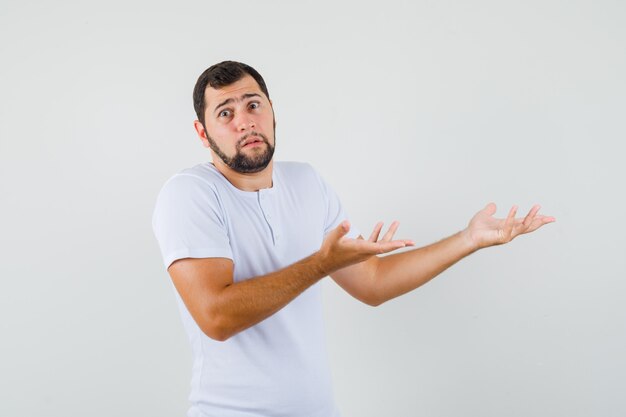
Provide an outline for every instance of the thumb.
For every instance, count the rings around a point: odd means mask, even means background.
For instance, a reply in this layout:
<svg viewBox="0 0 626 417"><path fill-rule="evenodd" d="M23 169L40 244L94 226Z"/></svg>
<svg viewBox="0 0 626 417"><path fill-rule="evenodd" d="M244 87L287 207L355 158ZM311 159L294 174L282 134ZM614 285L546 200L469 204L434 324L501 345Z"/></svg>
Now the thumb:
<svg viewBox="0 0 626 417"><path fill-rule="evenodd" d="M345 220L339 224L332 232L333 237L335 240L339 240L339 239L347 234L350 229L350 222L346 220Z"/></svg>
<svg viewBox="0 0 626 417"><path fill-rule="evenodd" d="M496 204L492 202L488 204L487 205L483 210L490 216L492 216L496 211Z"/></svg>

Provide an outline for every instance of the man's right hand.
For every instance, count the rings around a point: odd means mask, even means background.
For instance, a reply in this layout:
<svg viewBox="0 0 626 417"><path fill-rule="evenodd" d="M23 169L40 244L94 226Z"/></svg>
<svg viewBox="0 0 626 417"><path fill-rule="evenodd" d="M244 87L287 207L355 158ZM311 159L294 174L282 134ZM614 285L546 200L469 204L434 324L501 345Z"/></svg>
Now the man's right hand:
<svg viewBox="0 0 626 417"><path fill-rule="evenodd" d="M254 325L275 313L312 285L330 273L343 267L363 261L377 254L386 253L405 246L412 246L414 242L406 240L391 240L398 226L397 222L393 223L387 233L379 240L382 223L378 223L368 241L362 238L352 239L344 237L350 227L349 222L343 222L340 226L330 232L325 239L320 250L310 256L279 270L263 275L234 282L233 274L234 264L231 259L219 258L186 258L175 261L168 269L176 288L193 318L205 334L212 339L223 341L237 333Z"/></svg>
<svg viewBox="0 0 626 417"><path fill-rule="evenodd" d="M327 234L318 253L321 258L321 263L327 275L347 266L364 261L375 255L391 252L400 248L415 245L412 240L392 240L393 237L400 223L395 221L391 224L390 228L379 241L379 237L383 226L382 222L377 223L369 239L365 240L361 235L358 239L346 238L345 236L350 229L350 223L344 220L340 225Z"/></svg>

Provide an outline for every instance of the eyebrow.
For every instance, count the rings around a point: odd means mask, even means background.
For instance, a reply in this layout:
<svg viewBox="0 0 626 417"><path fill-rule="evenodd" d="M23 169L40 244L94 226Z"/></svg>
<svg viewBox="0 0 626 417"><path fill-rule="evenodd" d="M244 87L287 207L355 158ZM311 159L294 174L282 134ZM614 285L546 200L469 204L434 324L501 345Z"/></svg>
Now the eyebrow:
<svg viewBox="0 0 626 417"><path fill-rule="evenodd" d="M247 93L242 95L239 99L236 99L230 98L217 105L214 110L215 113L219 108L223 106L231 103L234 101L242 101L248 98L253 97L262 97L257 93Z"/></svg>

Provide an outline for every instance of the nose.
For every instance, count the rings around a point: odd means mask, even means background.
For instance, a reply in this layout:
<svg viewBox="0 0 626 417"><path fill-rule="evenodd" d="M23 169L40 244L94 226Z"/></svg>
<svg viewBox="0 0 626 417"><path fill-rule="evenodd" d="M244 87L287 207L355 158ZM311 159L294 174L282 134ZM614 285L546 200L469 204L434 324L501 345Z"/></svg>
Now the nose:
<svg viewBox="0 0 626 417"><path fill-rule="evenodd" d="M237 122L236 126L238 131L242 132L248 129L254 129L255 125L255 121L246 117L247 116L242 116Z"/></svg>

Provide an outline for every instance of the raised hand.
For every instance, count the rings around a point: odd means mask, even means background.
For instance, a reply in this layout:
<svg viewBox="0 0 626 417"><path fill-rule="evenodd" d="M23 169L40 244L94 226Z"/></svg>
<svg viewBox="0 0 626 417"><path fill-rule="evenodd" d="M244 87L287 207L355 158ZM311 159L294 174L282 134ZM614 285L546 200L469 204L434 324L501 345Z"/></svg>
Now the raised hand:
<svg viewBox="0 0 626 417"><path fill-rule="evenodd" d="M356 239L346 238L345 235L350 229L350 222L344 221L336 228L329 232L323 242L319 252L322 257L324 270L329 273L333 272L346 266L354 264L365 260L375 255L386 253L408 246L414 246L414 242L410 240L392 240L399 226L399 222L393 222L388 230L380 240L379 237L383 226L382 222L377 223L373 231L368 240L361 238Z"/></svg>
<svg viewBox="0 0 626 417"><path fill-rule="evenodd" d="M556 221L554 217L537 214L541 207L535 204L524 218L515 218L518 206L512 206L506 219L498 219L493 217L496 211L496 205L490 202L486 207L474 215L467 228L464 232L475 245L477 249L507 243L519 235L532 232L544 225Z"/></svg>

